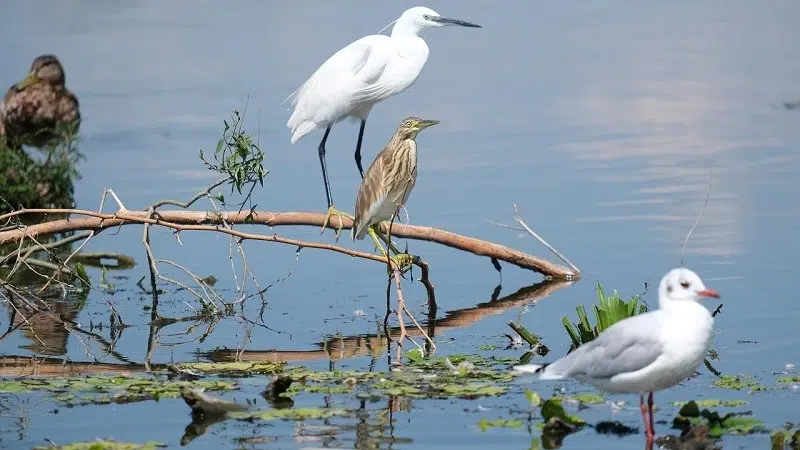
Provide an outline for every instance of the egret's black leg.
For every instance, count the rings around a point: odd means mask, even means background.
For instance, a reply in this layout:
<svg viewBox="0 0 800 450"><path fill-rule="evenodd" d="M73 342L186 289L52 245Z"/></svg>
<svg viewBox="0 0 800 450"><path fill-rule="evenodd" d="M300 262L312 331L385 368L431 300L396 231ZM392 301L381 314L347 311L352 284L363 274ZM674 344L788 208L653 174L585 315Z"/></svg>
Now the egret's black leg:
<svg viewBox="0 0 800 450"><path fill-rule="evenodd" d="M332 196L330 190L330 185L327 173L327 169L325 155L326 150L325 148L325 144L331 130L332 126L328 126L320 143L318 149L324 182L326 193L326 197L328 204L329 209L333 205Z"/></svg>
<svg viewBox="0 0 800 450"><path fill-rule="evenodd" d="M364 175L361 160L361 151L362 141L366 123L366 120L361 120L360 124L360 128L355 153L354 155L357 166L362 179L364 178Z"/></svg>

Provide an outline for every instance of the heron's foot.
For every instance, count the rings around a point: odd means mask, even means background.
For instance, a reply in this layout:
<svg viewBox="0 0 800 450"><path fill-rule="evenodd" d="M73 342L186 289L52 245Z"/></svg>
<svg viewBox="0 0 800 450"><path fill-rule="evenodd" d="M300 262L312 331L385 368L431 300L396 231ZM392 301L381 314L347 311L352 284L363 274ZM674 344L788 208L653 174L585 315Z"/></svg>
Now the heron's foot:
<svg viewBox="0 0 800 450"><path fill-rule="evenodd" d="M330 205L327 212L322 228L321 233L323 233L327 227L330 222L331 216L336 215L339 222L339 226L335 228L335 232L336 240L339 238L343 227L343 222L342 217L346 217L352 220L354 220L353 216L347 213L338 210L332 205Z"/></svg>
<svg viewBox="0 0 800 450"><path fill-rule="evenodd" d="M399 269L401 272L405 272L406 269L410 268L414 261L414 256L407 253L398 253L390 258L393 262Z"/></svg>

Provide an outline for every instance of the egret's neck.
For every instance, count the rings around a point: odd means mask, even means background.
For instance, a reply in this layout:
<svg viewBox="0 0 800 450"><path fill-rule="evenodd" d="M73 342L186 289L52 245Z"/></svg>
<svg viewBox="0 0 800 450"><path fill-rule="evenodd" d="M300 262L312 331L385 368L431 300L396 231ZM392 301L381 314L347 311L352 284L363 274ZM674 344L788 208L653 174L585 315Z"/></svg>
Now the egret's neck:
<svg viewBox="0 0 800 450"><path fill-rule="evenodd" d="M396 21L392 29L391 37L404 36L419 36L421 29L419 25L404 17L402 17Z"/></svg>

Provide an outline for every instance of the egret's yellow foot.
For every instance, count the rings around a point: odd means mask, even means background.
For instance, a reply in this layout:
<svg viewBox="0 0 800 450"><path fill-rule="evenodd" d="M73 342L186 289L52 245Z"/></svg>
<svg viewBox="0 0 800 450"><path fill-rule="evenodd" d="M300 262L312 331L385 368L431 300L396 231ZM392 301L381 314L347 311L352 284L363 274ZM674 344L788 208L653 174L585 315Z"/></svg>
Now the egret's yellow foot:
<svg viewBox="0 0 800 450"><path fill-rule="evenodd" d="M321 233L325 231L332 215L336 215L339 220L339 226L335 230L335 234L337 241L341 233L343 226L342 217L346 217L352 220L354 220L353 216L347 213L338 210L332 205L330 205L327 212L322 228Z"/></svg>

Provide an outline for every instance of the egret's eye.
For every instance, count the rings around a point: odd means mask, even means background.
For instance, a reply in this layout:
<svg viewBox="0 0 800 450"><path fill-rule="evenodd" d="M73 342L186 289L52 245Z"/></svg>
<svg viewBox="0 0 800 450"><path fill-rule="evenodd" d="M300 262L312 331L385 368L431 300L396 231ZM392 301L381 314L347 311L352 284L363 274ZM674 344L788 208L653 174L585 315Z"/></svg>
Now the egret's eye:
<svg viewBox="0 0 800 450"><path fill-rule="evenodd" d="M424 16L423 14L423 19L428 20L430 19L430 15L425 14Z"/></svg>
<svg viewBox="0 0 800 450"><path fill-rule="evenodd" d="M688 289L690 285L691 284L688 281L684 280L681 281L680 282L680 286L685 289Z"/></svg>

